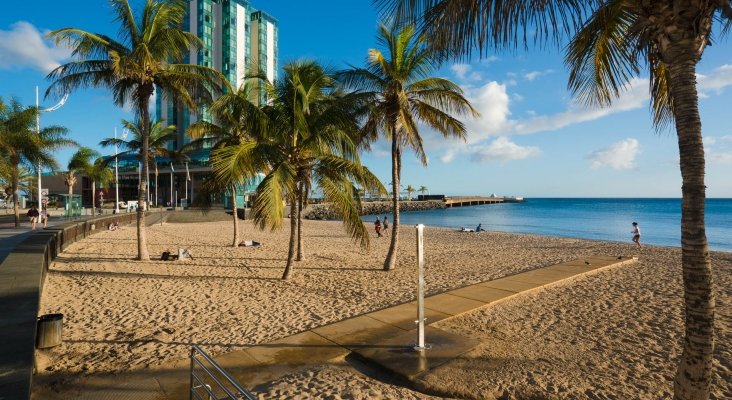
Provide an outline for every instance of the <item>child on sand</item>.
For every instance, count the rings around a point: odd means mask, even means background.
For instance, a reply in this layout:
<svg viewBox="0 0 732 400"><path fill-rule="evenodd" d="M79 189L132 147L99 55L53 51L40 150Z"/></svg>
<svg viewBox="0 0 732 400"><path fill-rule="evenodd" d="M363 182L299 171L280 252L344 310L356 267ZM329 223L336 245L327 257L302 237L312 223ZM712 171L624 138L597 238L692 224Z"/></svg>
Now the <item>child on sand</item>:
<svg viewBox="0 0 732 400"><path fill-rule="evenodd" d="M632 222L633 227L633 231L631 232L634 236L633 235L632 241L637 244L637 245L640 249L642 247L639 241L641 234L640 229L637 222Z"/></svg>
<svg viewBox="0 0 732 400"><path fill-rule="evenodd" d="M375 231L377 235L377 237L381 237L381 223L378 217L377 218L374 224Z"/></svg>

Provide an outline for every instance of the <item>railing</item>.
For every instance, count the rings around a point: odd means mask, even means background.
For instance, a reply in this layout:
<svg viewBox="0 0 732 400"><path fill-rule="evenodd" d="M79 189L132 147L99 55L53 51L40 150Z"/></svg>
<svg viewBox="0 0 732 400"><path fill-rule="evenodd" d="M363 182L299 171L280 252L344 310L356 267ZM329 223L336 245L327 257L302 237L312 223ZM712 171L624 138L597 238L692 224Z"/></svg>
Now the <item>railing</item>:
<svg viewBox="0 0 732 400"><path fill-rule="evenodd" d="M191 352L190 377L190 395L189 399L204 400L255 400L254 396L240 385L222 368L207 354L198 346L193 345Z"/></svg>

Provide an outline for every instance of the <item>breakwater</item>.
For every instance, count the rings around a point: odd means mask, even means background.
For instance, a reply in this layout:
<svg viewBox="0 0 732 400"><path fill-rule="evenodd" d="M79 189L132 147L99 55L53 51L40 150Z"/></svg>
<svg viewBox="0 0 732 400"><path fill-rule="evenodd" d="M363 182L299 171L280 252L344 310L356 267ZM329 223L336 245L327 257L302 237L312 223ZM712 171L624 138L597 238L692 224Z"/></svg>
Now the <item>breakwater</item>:
<svg viewBox="0 0 732 400"><path fill-rule="evenodd" d="M306 207L303 213L304 219L319 220L337 220L342 218L337 211L332 208L330 204L311 204ZM404 201L400 202L400 212L419 211L442 209L446 208L445 203L441 200L430 200L428 201ZM363 202L362 205L361 215L375 215L388 214L392 213L392 201L378 201L376 202Z"/></svg>

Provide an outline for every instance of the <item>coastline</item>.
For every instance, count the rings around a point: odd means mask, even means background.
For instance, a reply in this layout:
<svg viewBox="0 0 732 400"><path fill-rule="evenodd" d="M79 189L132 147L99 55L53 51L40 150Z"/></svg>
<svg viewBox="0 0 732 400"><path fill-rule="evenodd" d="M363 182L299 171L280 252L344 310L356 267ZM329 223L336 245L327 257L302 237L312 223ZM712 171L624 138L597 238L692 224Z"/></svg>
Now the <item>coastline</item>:
<svg viewBox="0 0 732 400"><path fill-rule="evenodd" d="M148 229L151 255L179 246L191 249L194 259L174 263L133 261L135 246L134 226L98 234L70 246L50 268L42 299L41 313L65 313L65 342L59 347L38 352L38 374L34 382L36 398L57 398L74 389L74 379L88 374L144 369L186 358L190 343L199 343L211 354L222 354L254 344L269 342L304 330L413 299L414 229L402 226L398 268L388 273L381 270L389 238L373 239L371 252L361 251L345 234L339 222L305 221L305 261L296 264L292 280L279 281L285 262L288 230L260 232L248 222L241 222L242 239L264 242L262 249L229 248L231 222L156 225ZM593 254L639 255L640 266L612 270L507 299L501 303L441 322L439 326L485 342L477 350L426 375L423 384L434 391L452 390L457 396L489 398L502 390L517 394L527 390L549 390L543 379L555 379L551 386L568 396L587 385L596 385L594 393L644 393L654 398L671 391L673 369L680 342L680 249L647 246L638 254L631 244L495 232L461 233L439 228L425 230L427 295ZM367 380L377 395L426 398L421 394L370 380L348 369L325 366L257 388L263 397L296 395L299 387L315 396L326 387L348 390L348 382ZM731 319L732 259L728 253L712 252L717 278L719 320ZM579 363L583 357L592 363L592 377L578 383L562 371L562 364ZM653 372L649 383L640 376L612 377L613 359L620 359L625 370L641 367ZM660 353L646 359L628 355L628 339ZM732 376L723 369L715 372L715 390L732 391ZM730 326L719 326L717 343L732 343ZM720 345L718 359L727 364L732 358L729 345ZM509 357L509 369L492 368L490 360ZM314 378L326 386L297 387L298 381ZM589 357L580 350L598 347L597 355ZM490 372L481 376L472 375L471 370ZM547 376L537 381L540 372Z"/></svg>

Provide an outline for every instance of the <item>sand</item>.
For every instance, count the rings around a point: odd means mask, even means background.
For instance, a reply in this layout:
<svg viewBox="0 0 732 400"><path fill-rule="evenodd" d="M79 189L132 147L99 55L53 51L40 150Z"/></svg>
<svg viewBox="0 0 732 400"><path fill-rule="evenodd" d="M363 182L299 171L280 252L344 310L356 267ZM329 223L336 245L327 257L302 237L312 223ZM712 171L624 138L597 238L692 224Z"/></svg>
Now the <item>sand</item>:
<svg viewBox="0 0 732 400"><path fill-rule="evenodd" d="M346 235L338 222L305 221L305 260L296 264L293 279L280 281L287 252L288 230L261 232L248 222L242 222L242 239L265 243L261 248L231 248L232 222L169 223L148 228L150 254L156 255L182 246L191 249L194 259L177 262L137 262L134 226L111 232L103 232L72 245L51 265L42 296L41 313L64 313L64 344L39 353L36 385L62 391L72 386L75 377L102 372L137 370L187 358L190 344L202 344L204 349L214 355L273 340L362 313L414 299L414 228L403 227L398 269L387 273L381 269L389 238L373 239L370 252L360 250ZM471 234L428 228L426 232L426 281L429 294L589 255L639 254L641 262L634 266L617 268L524 294L439 323L440 328L478 339L483 343L471 352L424 376L419 386L427 392L463 398L619 398L668 398L682 335L679 249L647 246L640 253L629 244L490 232ZM261 398L429 398L422 393L366 376L347 366L320 365L255 388ZM715 368L715 399L732 397L732 355L729 347L732 322L732 253L713 253L717 296L717 354Z"/></svg>

